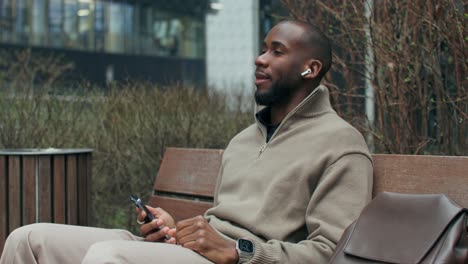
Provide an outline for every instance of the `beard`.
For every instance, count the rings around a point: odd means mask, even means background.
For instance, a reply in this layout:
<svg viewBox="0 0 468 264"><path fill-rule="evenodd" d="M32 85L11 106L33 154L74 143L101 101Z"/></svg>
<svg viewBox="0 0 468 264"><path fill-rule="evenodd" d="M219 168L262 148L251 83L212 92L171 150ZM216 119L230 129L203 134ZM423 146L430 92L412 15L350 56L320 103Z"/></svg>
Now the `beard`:
<svg viewBox="0 0 468 264"><path fill-rule="evenodd" d="M268 90L262 91L258 89L255 92L255 100L258 105L268 106L281 104L287 102L295 92L299 86L299 84L296 80L292 80L289 82L274 82Z"/></svg>

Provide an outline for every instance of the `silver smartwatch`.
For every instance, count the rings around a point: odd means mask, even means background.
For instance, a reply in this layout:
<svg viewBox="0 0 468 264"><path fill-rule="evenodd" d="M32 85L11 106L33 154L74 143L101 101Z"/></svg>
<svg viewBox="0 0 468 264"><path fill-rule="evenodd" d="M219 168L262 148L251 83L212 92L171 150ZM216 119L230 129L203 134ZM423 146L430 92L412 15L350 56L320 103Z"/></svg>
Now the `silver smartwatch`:
<svg viewBox="0 0 468 264"><path fill-rule="evenodd" d="M253 257L255 250L255 248L253 242L249 240L245 239L238 239L236 242L236 248L239 258L238 263L244 263L248 261Z"/></svg>

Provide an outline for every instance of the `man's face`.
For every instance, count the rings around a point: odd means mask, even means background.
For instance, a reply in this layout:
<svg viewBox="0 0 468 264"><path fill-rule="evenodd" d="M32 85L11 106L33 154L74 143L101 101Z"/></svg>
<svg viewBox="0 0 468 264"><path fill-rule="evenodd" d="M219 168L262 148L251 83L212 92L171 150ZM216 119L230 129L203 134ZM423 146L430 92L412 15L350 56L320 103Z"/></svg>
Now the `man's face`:
<svg viewBox="0 0 468 264"><path fill-rule="evenodd" d="M302 81L300 73L304 70L306 56L304 44L301 38L304 29L294 23L284 22L273 27L264 40L262 52L255 61L256 68L255 75L256 78L255 83L257 89L255 93L255 99L258 104L268 106L287 102L299 87Z"/></svg>

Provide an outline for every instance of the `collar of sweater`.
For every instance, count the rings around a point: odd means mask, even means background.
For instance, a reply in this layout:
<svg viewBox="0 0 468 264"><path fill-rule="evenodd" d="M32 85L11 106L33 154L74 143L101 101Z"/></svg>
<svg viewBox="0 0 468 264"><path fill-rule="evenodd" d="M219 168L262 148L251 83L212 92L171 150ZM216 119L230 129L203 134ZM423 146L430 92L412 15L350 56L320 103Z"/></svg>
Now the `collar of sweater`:
<svg viewBox="0 0 468 264"><path fill-rule="evenodd" d="M323 85L319 85L298 105L280 122L279 126L275 129L274 133L268 136L267 144L275 137L278 132L282 130L291 128L291 126L303 120L316 117L326 113L336 113L331 106L329 96L329 92L327 87ZM255 121L258 127L262 133L264 137L267 137L268 131L264 124L260 121L256 115ZM265 107L259 111L265 110Z"/></svg>
<svg viewBox="0 0 468 264"><path fill-rule="evenodd" d="M330 102L329 96L329 92L327 87L323 85L319 85L299 104L283 119L281 123L283 123L291 117L304 118L317 116L327 112L334 112ZM256 118L257 122L261 124L258 119L258 116L261 111L265 110L266 106L261 108L256 108L260 110L256 112Z"/></svg>

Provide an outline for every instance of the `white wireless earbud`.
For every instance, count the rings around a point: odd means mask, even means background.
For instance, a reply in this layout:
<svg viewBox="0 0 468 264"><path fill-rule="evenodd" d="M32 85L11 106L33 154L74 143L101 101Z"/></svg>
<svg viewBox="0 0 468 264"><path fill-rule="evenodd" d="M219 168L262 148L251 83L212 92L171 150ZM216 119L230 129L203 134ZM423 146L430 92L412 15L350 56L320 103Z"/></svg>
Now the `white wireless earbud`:
<svg viewBox="0 0 468 264"><path fill-rule="evenodd" d="M310 68L305 71L301 73L302 78L303 77L311 73L311 69Z"/></svg>

